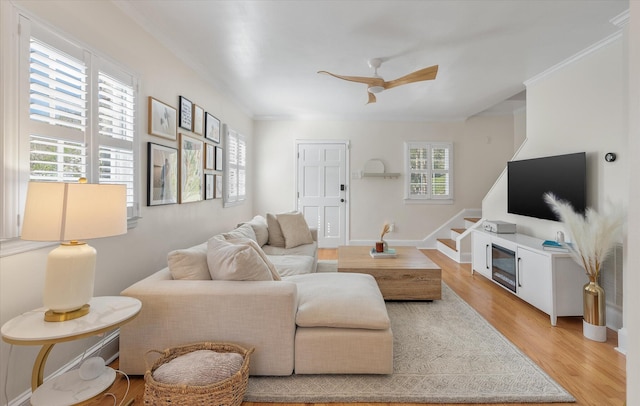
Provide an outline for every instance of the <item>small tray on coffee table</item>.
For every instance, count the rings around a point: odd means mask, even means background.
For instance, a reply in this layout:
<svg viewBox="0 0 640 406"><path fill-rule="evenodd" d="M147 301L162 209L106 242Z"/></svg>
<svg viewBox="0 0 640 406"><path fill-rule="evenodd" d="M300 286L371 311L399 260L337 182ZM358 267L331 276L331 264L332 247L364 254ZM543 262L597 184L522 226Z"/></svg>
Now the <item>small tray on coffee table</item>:
<svg viewBox="0 0 640 406"><path fill-rule="evenodd" d="M386 251L381 252L377 252L375 248L371 248L370 252L370 256L373 258L396 258L397 254L396 255L396 251L394 248L390 248Z"/></svg>

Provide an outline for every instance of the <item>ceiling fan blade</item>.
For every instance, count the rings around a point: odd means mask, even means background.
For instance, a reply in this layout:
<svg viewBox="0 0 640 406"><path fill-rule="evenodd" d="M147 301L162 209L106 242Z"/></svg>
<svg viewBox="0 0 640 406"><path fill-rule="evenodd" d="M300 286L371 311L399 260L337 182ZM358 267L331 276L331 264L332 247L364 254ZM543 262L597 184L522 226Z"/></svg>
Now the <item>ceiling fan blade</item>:
<svg viewBox="0 0 640 406"><path fill-rule="evenodd" d="M373 93L369 92L367 92L368 94L368 102L365 104L369 104L377 102L376 101L376 97Z"/></svg>
<svg viewBox="0 0 640 406"><path fill-rule="evenodd" d="M355 82L368 84L370 86L383 86L384 80L380 78L372 77L345 76L341 75L334 74L326 71L318 71L318 73L323 73L343 80Z"/></svg>
<svg viewBox="0 0 640 406"><path fill-rule="evenodd" d="M414 72L394 80L386 82L384 82L383 87L387 89L402 85L416 82L435 79L438 71L438 65L434 65Z"/></svg>

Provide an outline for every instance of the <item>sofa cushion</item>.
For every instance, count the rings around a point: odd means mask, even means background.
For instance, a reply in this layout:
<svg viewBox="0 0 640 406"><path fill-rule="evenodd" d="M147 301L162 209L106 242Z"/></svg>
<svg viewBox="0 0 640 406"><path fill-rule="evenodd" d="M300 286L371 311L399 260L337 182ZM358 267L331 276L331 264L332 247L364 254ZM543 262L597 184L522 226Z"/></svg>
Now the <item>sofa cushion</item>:
<svg viewBox="0 0 640 406"><path fill-rule="evenodd" d="M296 275L312 273L316 271L316 263L313 257L301 255L277 255L273 256L268 256L269 260L272 262L276 269L278 274L282 277L286 277Z"/></svg>
<svg viewBox="0 0 640 406"><path fill-rule="evenodd" d="M251 226L256 236L256 242L261 246L262 246L268 243L269 234L267 220L263 217L259 215L255 215L253 219L247 222L240 224L239 226L243 224L247 224Z"/></svg>
<svg viewBox="0 0 640 406"><path fill-rule="evenodd" d="M268 245L275 247L280 247L285 248L285 243L284 236L277 218L275 214L267 213L266 218L268 226Z"/></svg>
<svg viewBox="0 0 640 406"><path fill-rule="evenodd" d="M299 255L310 256L316 258L317 254L317 244L315 241L311 244L306 244L298 246L293 248L287 249L283 247L275 247L269 244L262 247L263 251L270 257L274 256L283 255Z"/></svg>
<svg viewBox="0 0 640 406"><path fill-rule="evenodd" d="M252 226L247 223L245 223L230 231L226 233L223 233L224 238L228 240L233 239L249 238L250 239L257 242L257 238Z"/></svg>
<svg viewBox="0 0 640 406"><path fill-rule="evenodd" d="M313 239L307 223L302 213L283 213L277 215L277 219L284 237L285 243L285 248L293 248L305 244L309 244L313 242Z"/></svg>
<svg viewBox="0 0 640 406"><path fill-rule="evenodd" d="M273 280L273 276L269 267L254 248L250 244L247 240L252 241L251 239L239 239L223 240L213 237L208 241L207 260L209 271L213 280L257 281L264 281Z"/></svg>
<svg viewBox="0 0 640 406"><path fill-rule="evenodd" d="M197 280L210 280L211 278L207 262L207 243L203 243L196 246L185 249L174 250L169 253L167 257L168 266L172 276L176 280L184 279Z"/></svg>
<svg viewBox="0 0 640 406"><path fill-rule="evenodd" d="M315 273L288 277L286 281L296 283L298 291L298 311L296 317L296 324L300 327L328 327L374 329L389 329L390 323L384 300L375 280L371 275L355 273L337 273Z"/></svg>

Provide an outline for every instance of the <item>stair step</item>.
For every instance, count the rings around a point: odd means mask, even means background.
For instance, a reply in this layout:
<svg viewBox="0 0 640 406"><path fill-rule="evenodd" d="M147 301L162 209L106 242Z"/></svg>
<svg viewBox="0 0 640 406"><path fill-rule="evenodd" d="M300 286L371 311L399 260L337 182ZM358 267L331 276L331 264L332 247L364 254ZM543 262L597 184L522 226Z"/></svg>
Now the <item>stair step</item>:
<svg viewBox="0 0 640 406"><path fill-rule="evenodd" d="M466 230L466 228L452 228L451 230L456 233L461 234L465 232Z"/></svg>
<svg viewBox="0 0 640 406"><path fill-rule="evenodd" d="M482 219L480 218L474 217L470 217L468 218L464 218L465 221L467 221L471 222L476 223Z"/></svg>
<svg viewBox="0 0 640 406"><path fill-rule="evenodd" d="M437 241L445 245L453 250L457 252L456 243L456 241L451 239L437 239Z"/></svg>

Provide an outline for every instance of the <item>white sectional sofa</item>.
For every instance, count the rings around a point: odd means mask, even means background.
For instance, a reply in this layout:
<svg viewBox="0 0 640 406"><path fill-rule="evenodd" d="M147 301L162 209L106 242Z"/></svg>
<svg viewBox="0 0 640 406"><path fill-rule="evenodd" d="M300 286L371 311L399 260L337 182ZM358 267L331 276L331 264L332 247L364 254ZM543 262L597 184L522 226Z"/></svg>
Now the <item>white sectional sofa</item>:
<svg viewBox="0 0 640 406"><path fill-rule="evenodd" d="M346 373L391 374L393 369L393 337L385 304L375 280L370 275L332 272L317 272L317 242L300 214L286 213L278 215L259 216L229 232L214 236L207 242L187 249L174 251L168 255L168 266L124 290L121 294L142 300L142 309L139 315L120 329L120 369L128 374L142 375L151 363L146 352L200 341L231 342L255 349L250 366L251 375L332 374Z"/></svg>

